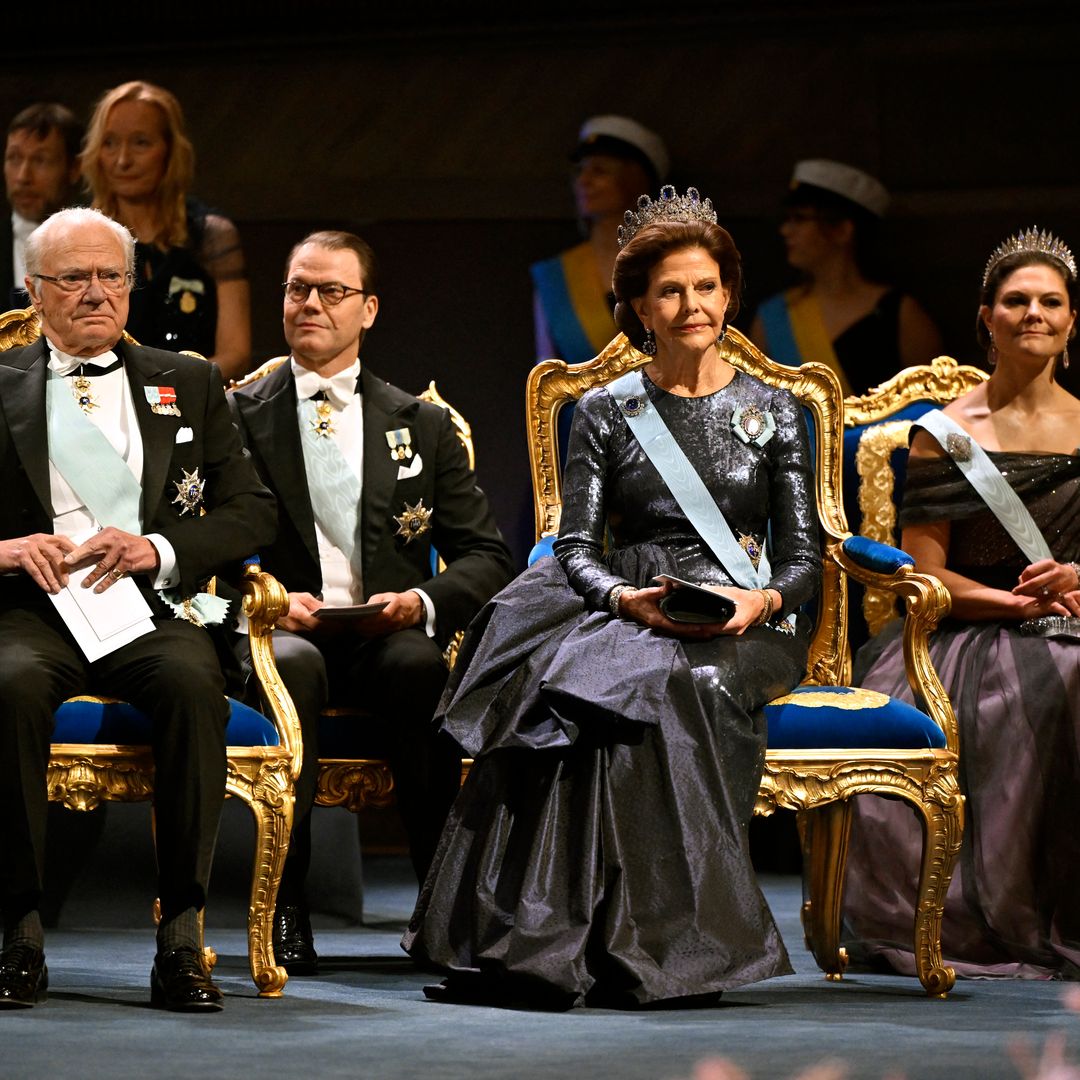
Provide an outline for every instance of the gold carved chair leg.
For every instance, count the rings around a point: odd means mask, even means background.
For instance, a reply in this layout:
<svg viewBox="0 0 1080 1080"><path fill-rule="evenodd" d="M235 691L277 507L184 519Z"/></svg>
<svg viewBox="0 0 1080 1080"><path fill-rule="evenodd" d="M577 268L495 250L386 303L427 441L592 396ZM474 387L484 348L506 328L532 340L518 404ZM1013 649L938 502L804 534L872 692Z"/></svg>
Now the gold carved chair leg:
<svg viewBox="0 0 1080 1080"><path fill-rule="evenodd" d="M272 931L277 892L283 870L293 818L293 799L288 780L288 764L278 761L239 768L230 760L226 788L229 794L239 797L248 805L254 817L256 830L255 855L248 919L249 963L252 977L261 997L279 997L287 980L285 969L276 965L273 954Z"/></svg>
<svg viewBox="0 0 1080 1080"><path fill-rule="evenodd" d="M944 965L940 942L945 899L961 844L964 820L964 800L954 782L943 784L938 798L918 805L924 832L923 859L920 874L915 921L915 955L918 978L929 994L944 997L955 986L955 969Z"/></svg>
<svg viewBox="0 0 1080 1080"><path fill-rule="evenodd" d="M804 872L807 894L803 909L803 924L807 945L819 966L830 980L840 980L847 965L847 954L840 944L840 927L844 880L851 823L851 803L846 799L800 813L804 855L807 861Z"/></svg>

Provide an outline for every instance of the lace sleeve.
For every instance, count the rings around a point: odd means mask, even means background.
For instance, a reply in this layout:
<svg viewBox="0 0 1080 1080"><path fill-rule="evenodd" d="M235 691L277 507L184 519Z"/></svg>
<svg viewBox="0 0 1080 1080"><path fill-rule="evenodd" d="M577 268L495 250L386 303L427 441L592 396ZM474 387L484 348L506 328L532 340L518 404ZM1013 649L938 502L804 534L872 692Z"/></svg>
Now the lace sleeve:
<svg viewBox="0 0 1080 1080"><path fill-rule="evenodd" d="M246 267L238 230L230 220L218 214L211 213L206 216L203 237L197 256L201 263L218 283L246 279Z"/></svg>

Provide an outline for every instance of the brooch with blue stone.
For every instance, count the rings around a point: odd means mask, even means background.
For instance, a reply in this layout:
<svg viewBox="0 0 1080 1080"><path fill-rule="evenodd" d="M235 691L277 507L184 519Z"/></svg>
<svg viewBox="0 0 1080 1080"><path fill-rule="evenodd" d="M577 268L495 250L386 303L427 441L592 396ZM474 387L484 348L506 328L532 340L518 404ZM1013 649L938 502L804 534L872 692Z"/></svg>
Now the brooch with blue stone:
<svg viewBox="0 0 1080 1080"><path fill-rule="evenodd" d="M172 500L173 504L181 504L180 516L190 511L194 512L202 503L205 480L199 478L197 467L190 472L182 469L183 479L178 482L173 482L177 489L177 496Z"/></svg>
<svg viewBox="0 0 1080 1080"><path fill-rule="evenodd" d="M638 395L633 395L623 399L620 403L620 408L624 416L633 418L639 416L644 410L646 406L646 400L642 397Z"/></svg>
<svg viewBox="0 0 1080 1080"><path fill-rule="evenodd" d="M737 406L732 415L732 427L736 436L746 444L752 443L760 448L772 437L776 430L776 424L771 412L752 404Z"/></svg>
<svg viewBox="0 0 1080 1080"><path fill-rule="evenodd" d="M740 534L738 539L738 543L746 553L755 569L759 567L760 562L762 555L762 547L752 535Z"/></svg>

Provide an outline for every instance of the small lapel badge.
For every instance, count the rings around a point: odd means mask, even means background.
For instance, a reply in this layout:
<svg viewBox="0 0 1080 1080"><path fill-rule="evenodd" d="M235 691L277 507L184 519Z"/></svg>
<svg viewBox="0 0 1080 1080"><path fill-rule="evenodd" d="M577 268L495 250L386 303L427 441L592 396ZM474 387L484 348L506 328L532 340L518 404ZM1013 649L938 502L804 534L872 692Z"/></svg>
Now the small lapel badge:
<svg viewBox="0 0 1080 1080"><path fill-rule="evenodd" d="M946 451L958 462L965 463L971 460L972 454L970 437L953 432L948 434L946 438Z"/></svg>
<svg viewBox="0 0 1080 1080"><path fill-rule="evenodd" d="M180 515L182 516L189 511L194 513L203 501L203 489L206 481L199 478L197 467L190 472L182 469L182 480L173 482L177 490L177 496L172 500L173 504L181 504Z"/></svg>
<svg viewBox="0 0 1080 1080"><path fill-rule="evenodd" d="M406 500L403 513L399 515L394 515L394 521L399 525L395 536L404 536L406 544L431 529L431 519L433 511L423 506L423 500L419 499L415 505L410 505Z"/></svg>
<svg viewBox="0 0 1080 1080"><path fill-rule="evenodd" d="M391 459L397 461L407 460L412 457L413 452L411 448L411 431L407 428L386 431L386 438L390 451Z"/></svg>
<svg viewBox="0 0 1080 1080"><path fill-rule="evenodd" d="M176 393L174 387L162 386L145 386L145 395L153 413L160 415L168 415L180 417L181 413L176 403Z"/></svg>

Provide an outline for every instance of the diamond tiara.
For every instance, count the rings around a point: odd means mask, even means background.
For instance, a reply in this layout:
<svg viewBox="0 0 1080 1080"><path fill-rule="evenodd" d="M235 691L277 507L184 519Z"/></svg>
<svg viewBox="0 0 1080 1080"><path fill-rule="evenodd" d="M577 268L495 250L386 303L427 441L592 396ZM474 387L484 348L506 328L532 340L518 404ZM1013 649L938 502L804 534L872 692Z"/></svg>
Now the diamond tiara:
<svg viewBox="0 0 1080 1080"><path fill-rule="evenodd" d="M710 199L703 199L696 188L690 186L684 196L680 196L672 185L666 185L661 188L658 200L654 201L647 195L640 196L637 205L637 211L627 210L624 216L624 224L618 229L618 245L620 249L643 227L662 221L699 221L716 224L717 215Z"/></svg>
<svg viewBox="0 0 1080 1080"><path fill-rule="evenodd" d="M1041 253L1054 259L1065 267L1071 277L1075 278L1077 273L1076 263L1072 253L1066 245L1047 231L1033 227L1007 239L994 250L987 263L981 284L985 287L993 270L1000 261L1011 255L1019 253Z"/></svg>

